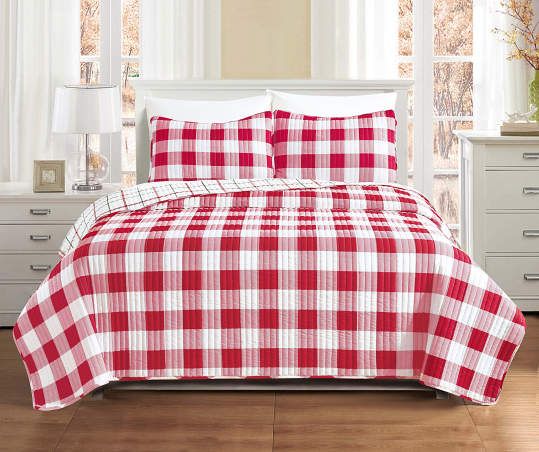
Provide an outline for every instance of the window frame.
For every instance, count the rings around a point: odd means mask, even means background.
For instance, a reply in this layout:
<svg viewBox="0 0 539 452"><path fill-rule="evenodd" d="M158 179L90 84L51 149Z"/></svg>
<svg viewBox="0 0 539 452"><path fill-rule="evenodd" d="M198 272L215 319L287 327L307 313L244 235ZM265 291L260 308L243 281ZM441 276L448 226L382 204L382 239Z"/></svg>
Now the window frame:
<svg viewBox="0 0 539 452"><path fill-rule="evenodd" d="M460 167L449 169L434 168L434 131L433 126L436 122L445 120L474 122L474 116L447 116L434 114L434 64L439 63L460 63L473 62L473 55L436 55L434 44L434 0L412 0L413 14L412 56L399 55L398 63L412 63L414 84L414 104L412 121L413 125L413 164L409 171L409 176L413 176L414 186L432 201L436 176L460 176ZM451 230L460 230L460 224L448 224Z"/></svg>
<svg viewBox="0 0 539 452"><path fill-rule="evenodd" d="M139 55L133 56L122 56L122 0L99 0L99 55L80 55L79 63L95 62L99 64L99 83L117 85L120 90L120 97L122 100L122 64L129 62L139 63ZM107 182L116 183L122 183L122 175L134 173L131 171L123 171L122 166L122 132L100 135L99 140L101 153L109 160L110 170ZM123 116L123 102L120 111L122 126L134 125L134 118Z"/></svg>

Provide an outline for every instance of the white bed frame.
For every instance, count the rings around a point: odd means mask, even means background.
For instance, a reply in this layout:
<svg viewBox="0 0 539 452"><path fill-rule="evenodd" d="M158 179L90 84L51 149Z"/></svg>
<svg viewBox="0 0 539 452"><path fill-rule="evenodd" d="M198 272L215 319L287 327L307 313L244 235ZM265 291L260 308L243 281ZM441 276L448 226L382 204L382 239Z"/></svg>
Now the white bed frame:
<svg viewBox="0 0 539 452"><path fill-rule="evenodd" d="M397 135L398 182L407 185L408 102L407 97L408 91L413 84L412 80L333 80L329 81L313 80L198 80L194 81L172 80L155 80L131 79L136 92L136 145L137 183L147 182L149 173L150 151L150 145L145 106L145 97L156 97L192 100L228 100L262 94L268 89L305 94L330 95L356 95L386 92L397 92L396 118L398 122Z"/></svg>
<svg viewBox="0 0 539 452"><path fill-rule="evenodd" d="M337 81L301 80L256 80L164 81L132 79L136 92L136 130L137 184L148 180L150 147L145 104L145 97L157 97L193 100L226 100L261 94L267 89L271 89L296 93L327 95L354 95L390 92L397 92L396 117L399 125L397 134L398 182L407 185L407 125L408 121L407 94L413 82L409 80L345 80ZM226 379L200 381L184 380L160 380L111 383L93 392L93 399L102 399L105 389L128 390L322 390L346 390L408 390L431 391L431 389L409 380L332 379L328 380L283 379L263 381L259 380ZM447 399L447 393L435 390L436 398Z"/></svg>

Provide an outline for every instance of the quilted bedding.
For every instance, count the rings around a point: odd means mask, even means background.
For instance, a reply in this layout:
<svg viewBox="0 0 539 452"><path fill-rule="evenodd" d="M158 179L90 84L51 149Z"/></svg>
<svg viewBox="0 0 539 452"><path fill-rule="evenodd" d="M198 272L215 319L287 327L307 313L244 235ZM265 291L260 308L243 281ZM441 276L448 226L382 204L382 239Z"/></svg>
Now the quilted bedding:
<svg viewBox="0 0 539 452"><path fill-rule="evenodd" d="M308 180L259 179L218 181L166 182L143 184L106 196L87 209L68 234L62 248L64 256L28 302L14 328L14 339L28 371L35 409L50 410L69 405L103 384L122 379L184 378L317 377L411 379L482 404L496 403L507 369L523 337L525 328L524 316L498 286L458 248L447 227L425 199L417 191L395 184L379 185L331 183Z"/></svg>

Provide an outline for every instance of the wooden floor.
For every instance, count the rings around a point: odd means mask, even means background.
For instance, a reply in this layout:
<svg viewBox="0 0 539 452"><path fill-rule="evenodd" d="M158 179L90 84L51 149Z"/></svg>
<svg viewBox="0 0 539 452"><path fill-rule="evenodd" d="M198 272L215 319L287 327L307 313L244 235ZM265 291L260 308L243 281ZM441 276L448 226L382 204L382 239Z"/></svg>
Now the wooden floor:
<svg viewBox="0 0 539 452"><path fill-rule="evenodd" d="M420 450L431 451L454 450L539 451L538 376L539 352L539 315L527 315L527 335L507 377L502 397L497 406L485 407L465 404L459 399L435 400L431 393L413 392L276 393L272 392L161 392L110 391L103 401L84 400L70 407L54 412L40 413L32 410L26 375L12 343L10 330L0 330L0 450L15 451L59 450L64 451L129 451L192 450L196 451L241 450L261 452L272 450Z"/></svg>

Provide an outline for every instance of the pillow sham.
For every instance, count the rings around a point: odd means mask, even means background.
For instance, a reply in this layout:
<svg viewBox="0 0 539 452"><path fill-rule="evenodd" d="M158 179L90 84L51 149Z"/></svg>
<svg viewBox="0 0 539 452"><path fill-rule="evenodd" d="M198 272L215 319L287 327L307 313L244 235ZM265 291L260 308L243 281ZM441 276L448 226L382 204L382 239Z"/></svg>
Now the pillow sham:
<svg viewBox="0 0 539 452"><path fill-rule="evenodd" d="M395 142L396 136L396 118L393 110L388 110L350 117L328 117L308 116L279 110L274 113L274 162L276 178L301 178L337 181L349 183L368 182L382 183L395 182L397 177L397 168Z"/></svg>
<svg viewBox="0 0 539 452"><path fill-rule="evenodd" d="M261 178L273 177L272 150L272 112L266 111L239 120L222 123L204 123L174 120L156 116L150 120L151 146L151 165L149 181L186 180L208 179Z"/></svg>
<svg viewBox="0 0 539 452"><path fill-rule="evenodd" d="M155 116L167 118L183 121L214 123L222 123L232 121L236 121L256 114L262 112L271 110L271 97L268 93L263 95L223 101L186 100L150 97L145 98L145 104L148 122Z"/></svg>
<svg viewBox="0 0 539 452"><path fill-rule="evenodd" d="M381 111L391 110L395 110L396 106L397 94L393 92L364 95L344 96L312 95L301 95L269 90L267 92L271 97L273 111L280 110L313 116L330 117L345 117L359 115Z"/></svg>

